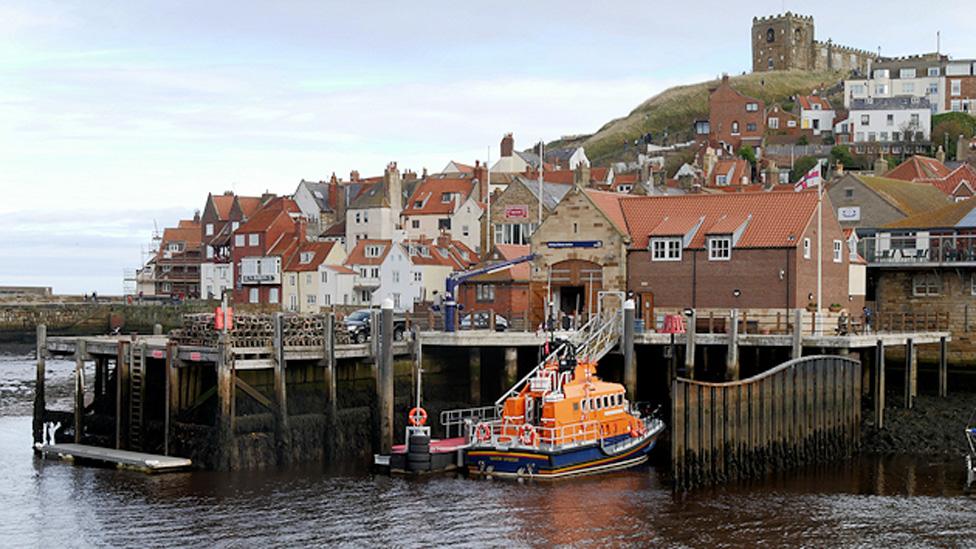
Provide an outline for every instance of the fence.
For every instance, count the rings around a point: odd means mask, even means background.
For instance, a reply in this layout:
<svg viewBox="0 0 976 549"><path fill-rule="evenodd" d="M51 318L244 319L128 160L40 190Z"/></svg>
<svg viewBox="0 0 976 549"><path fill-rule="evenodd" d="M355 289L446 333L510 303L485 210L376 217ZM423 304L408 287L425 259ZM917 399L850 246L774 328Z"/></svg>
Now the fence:
<svg viewBox="0 0 976 549"><path fill-rule="evenodd" d="M861 402L861 364L855 360L833 356L812 356L789 361L749 379L725 383L708 383L679 378L673 381L672 418L672 460L675 489L685 489L744 478L758 477L775 470L785 469L806 463L849 455L858 446Z"/></svg>

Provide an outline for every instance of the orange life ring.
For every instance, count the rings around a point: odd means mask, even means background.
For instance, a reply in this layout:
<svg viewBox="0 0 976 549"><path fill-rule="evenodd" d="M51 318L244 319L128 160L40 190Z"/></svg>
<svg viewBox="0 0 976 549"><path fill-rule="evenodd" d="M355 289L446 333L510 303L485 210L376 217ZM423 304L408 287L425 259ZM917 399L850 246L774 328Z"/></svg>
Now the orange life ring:
<svg viewBox="0 0 976 549"><path fill-rule="evenodd" d="M482 423L477 426L475 434L476 438L480 442L486 442L490 440L492 435L490 424Z"/></svg>
<svg viewBox="0 0 976 549"><path fill-rule="evenodd" d="M426 410L419 406L411 409L408 413L408 417L410 424L416 427L422 426L425 424L428 417Z"/></svg>
<svg viewBox="0 0 976 549"><path fill-rule="evenodd" d="M535 446L537 443L537 433L534 427L528 424L524 424L521 428L519 437L521 442L525 445L530 446Z"/></svg>

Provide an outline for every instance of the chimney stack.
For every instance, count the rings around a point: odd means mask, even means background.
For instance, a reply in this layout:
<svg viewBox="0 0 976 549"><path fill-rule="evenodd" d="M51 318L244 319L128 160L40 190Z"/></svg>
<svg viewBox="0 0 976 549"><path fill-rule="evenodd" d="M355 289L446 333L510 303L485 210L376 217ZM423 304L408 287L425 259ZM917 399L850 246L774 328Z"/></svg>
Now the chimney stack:
<svg viewBox="0 0 976 549"><path fill-rule="evenodd" d="M508 133L503 136L500 146L500 151L501 157L511 157L513 153L514 145L514 141L512 133Z"/></svg>
<svg viewBox="0 0 976 549"><path fill-rule="evenodd" d="M450 232L443 231L436 237L436 246L442 248L449 249L452 240Z"/></svg>
<svg viewBox="0 0 976 549"><path fill-rule="evenodd" d="M940 163L944 163L946 159L946 154L944 150L942 145L939 145L935 156L936 158Z"/></svg>
<svg viewBox="0 0 976 549"><path fill-rule="evenodd" d="M576 186L583 188L589 187L591 180L591 171L590 166L585 163L581 162L577 166L574 172L574 182Z"/></svg>
<svg viewBox="0 0 976 549"><path fill-rule="evenodd" d="M888 162L884 157L883 153L875 160L873 168L874 175L879 177L884 175L888 170Z"/></svg>
<svg viewBox="0 0 976 549"><path fill-rule="evenodd" d="M384 173L384 184L387 195L387 199L393 212L394 219L398 221L402 208L402 183L399 171L398 171L396 162L390 162L387 167Z"/></svg>
<svg viewBox="0 0 976 549"><path fill-rule="evenodd" d="M350 172L350 181L353 182L359 182L360 178L360 173L356 170L354 170Z"/></svg>
<svg viewBox="0 0 976 549"><path fill-rule="evenodd" d="M481 202L486 202L490 191L488 187L487 168L487 164L481 164L480 161L476 160L473 172L473 180L477 183L479 194L479 198Z"/></svg>

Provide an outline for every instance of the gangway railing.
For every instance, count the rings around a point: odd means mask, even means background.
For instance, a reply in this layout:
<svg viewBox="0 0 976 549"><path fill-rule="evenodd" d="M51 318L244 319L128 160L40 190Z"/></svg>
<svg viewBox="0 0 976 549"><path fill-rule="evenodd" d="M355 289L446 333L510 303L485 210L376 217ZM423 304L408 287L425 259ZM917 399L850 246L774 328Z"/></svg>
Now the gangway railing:
<svg viewBox="0 0 976 549"><path fill-rule="evenodd" d="M441 412L440 417L441 424L445 429L445 438L465 436L464 427L469 422L473 424L485 421L493 421L499 419L499 408L494 405L487 406L463 409L447 410Z"/></svg>

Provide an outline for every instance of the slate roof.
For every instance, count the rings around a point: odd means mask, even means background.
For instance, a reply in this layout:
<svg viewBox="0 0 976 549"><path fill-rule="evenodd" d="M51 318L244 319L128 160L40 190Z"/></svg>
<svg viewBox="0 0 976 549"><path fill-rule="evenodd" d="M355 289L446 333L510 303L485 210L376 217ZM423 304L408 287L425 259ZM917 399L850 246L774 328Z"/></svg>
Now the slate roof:
<svg viewBox="0 0 976 549"><path fill-rule="evenodd" d="M317 182L305 181L303 180L300 184L305 186L310 193L320 211L332 211L332 204L330 201L330 184L323 182Z"/></svg>
<svg viewBox="0 0 976 549"><path fill-rule="evenodd" d="M571 184L554 183L544 181L542 186L543 198L543 206L550 211L555 208L572 188ZM519 176L516 180L530 191L536 201L538 201L539 191L538 179L529 179L525 177Z"/></svg>
<svg viewBox="0 0 976 549"><path fill-rule="evenodd" d="M893 96L895 97L860 99L851 99L849 111L876 110L885 110L930 109L930 104L927 98L923 98L912 96Z"/></svg>
<svg viewBox="0 0 976 549"><path fill-rule="evenodd" d="M740 227L748 217L748 222L735 247L740 248L780 248L797 246L801 235L815 213L817 204L817 193L813 190L800 192L782 192L707 194L661 197L624 197L619 201L632 240L631 249L647 249L650 235L665 221L677 226L682 219L685 226L692 225L704 217L701 227L697 230L688 248L704 249L707 234L728 234Z"/></svg>

